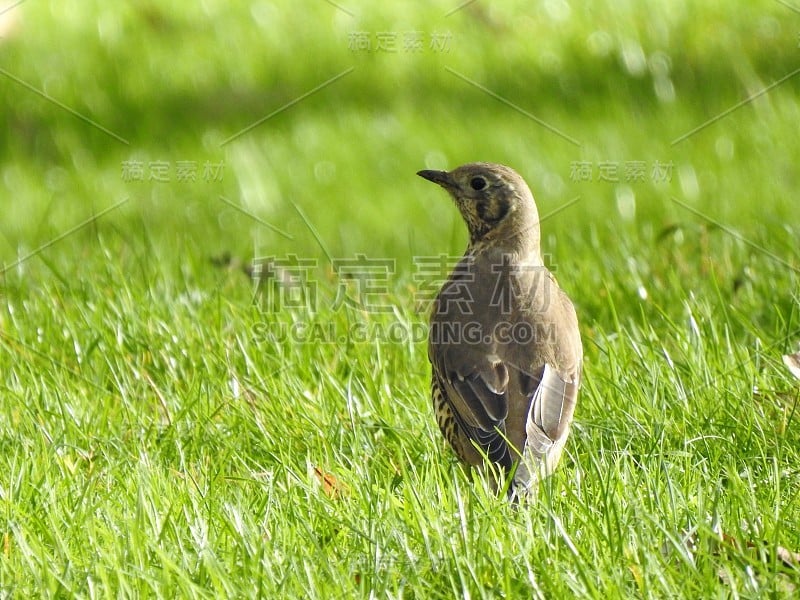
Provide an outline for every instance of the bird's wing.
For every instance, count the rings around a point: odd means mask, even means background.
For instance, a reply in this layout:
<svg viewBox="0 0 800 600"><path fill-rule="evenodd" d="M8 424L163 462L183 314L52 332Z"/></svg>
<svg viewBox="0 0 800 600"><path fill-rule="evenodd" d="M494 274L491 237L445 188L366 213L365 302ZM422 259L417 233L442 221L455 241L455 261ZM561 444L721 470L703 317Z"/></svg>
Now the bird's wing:
<svg viewBox="0 0 800 600"><path fill-rule="evenodd" d="M506 468L511 468L512 454L505 438L505 421L508 415L508 393L509 371L505 364L497 358L492 358L477 352L467 351L456 346L443 349L445 351L431 353L431 361L443 395L453 410L457 423L467 437L486 453L490 460Z"/></svg>
<svg viewBox="0 0 800 600"><path fill-rule="evenodd" d="M542 345L539 355L543 360L532 366L537 376L528 380L534 384L526 427L526 447L535 455L542 456L555 444L562 441L568 433L577 402L582 366L582 347L575 310L568 297L559 289L551 275L552 286L546 297L556 300L547 307L552 309L547 322L552 325L553 336Z"/></svg>
<svg viewBox="0 0 800 600"><path fill-rule="evenodd" d="M567 433L576 406L580 375L576 373L570 378L564 376L549 364L545 364L540 382L533 393L526 429L527 436L526 447L536 455L542 456Z"/></svg>

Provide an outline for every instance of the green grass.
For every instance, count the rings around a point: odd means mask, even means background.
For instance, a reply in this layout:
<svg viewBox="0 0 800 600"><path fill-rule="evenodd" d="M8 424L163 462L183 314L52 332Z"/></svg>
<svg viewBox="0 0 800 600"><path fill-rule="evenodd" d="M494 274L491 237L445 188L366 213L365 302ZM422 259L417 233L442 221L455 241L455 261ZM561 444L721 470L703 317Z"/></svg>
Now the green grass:
<svg viewBox="0 0 800 600"><path fill-rule="evenodd" d="M588 8L551 2L478 3L444 18L455 3L380 7L340 2L354 17L328 4L253 3L246 8L208 1L190 11L180 2L19 4L0 20L0 90L0 508L0 597L572 597L789 597L800 585L800 566L783 564L777 549L800 551L800 438L796 412L800 388L780 360L800 341L800 231L797 224L799 76L792 78L676 144L675 140L799 68L800 15L775 2L592 3ZM438 276L421 270L418 257L461 254L466 242L465 228L444 193L413 175L418 169L453 167L472 160L491 160L515 166L530 183L543 216L542 240L548 263L577 305L586 354L579 408L565 458L534 504L517 511L463 472L440 437L429 407L425 299ZM452 32L450 52L351 52L350 32ZM296 255L312 265L276 273L305 276L305 300L293 285L256 287L239 268L214 265L227 252L239 261ZM357 306L359 284L330 263L358 256L391 261L370 300L389 309L380 313ZM170 182L124 180L123 161L169 162ZM355 70L225 145L223 141L352 66ZM176 181L177 162L196 161L197 181ZM634 161L646 164L644 181L626 181L623 170ZM225 164L222 178L206 182L201 171L205 162ZM578 161L591 163L592 180L578 182L570 174ZM617 164L619 181L600 181L599 164ZM650 174L655 162L672 164L671 176L657 182ZM111 131L111 136L44 97L32 88ZM509 103L580 143L576 146Z"/></svg>

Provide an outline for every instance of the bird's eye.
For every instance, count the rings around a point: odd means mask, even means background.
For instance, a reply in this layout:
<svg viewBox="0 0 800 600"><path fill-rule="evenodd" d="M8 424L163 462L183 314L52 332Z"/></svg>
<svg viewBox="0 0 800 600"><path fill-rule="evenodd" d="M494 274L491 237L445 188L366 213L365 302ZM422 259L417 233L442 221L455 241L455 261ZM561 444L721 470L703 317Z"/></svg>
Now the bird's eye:
<svg viewBox="0 0 800 600"><path fill-rule="evenodd" d="M486 182L484 178L480 177L475 177L470 180L470 185L472 189L478 191L484 189L486 186Z"/></svg>

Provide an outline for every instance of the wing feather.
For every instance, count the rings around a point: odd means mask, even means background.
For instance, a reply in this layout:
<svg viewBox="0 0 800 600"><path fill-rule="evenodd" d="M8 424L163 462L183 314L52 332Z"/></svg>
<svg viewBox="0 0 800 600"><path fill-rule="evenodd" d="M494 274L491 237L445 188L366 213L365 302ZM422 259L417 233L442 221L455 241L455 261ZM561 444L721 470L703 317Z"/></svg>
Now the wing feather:
<svg viewBox="0 0 800 600"><path fill-rule="evenodd" d="M505 437L505 422L508 415L508 388L509 376L508 369L499 359L486 357L480 359L468 352L449 352L445 360L433 361L444 397L451 407L457 422L464 435L473 442L488 456L489 460L507 469L512 467L512 454ZM443 363L447 365L449 372L442 373Z"/></svg>
<svg viewBox="0 0 800 600"><path fill-rule="evenodd" d="M536 454L542 455L556 442L567 434L576 406L579 383L577 375L573 381L568 381L563 377L550 365L546 363L540 382L533 395L527 426L527 447Z"/></svg>

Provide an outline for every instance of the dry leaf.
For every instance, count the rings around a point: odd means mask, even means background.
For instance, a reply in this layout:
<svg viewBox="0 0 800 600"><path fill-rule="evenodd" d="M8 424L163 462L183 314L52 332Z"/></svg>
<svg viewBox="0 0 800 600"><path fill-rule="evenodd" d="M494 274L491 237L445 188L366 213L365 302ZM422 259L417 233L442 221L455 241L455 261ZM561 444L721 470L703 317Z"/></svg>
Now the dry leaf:
<svg viewBox="0 0 800 600"><path fill-rule="evenodd" d="M338 481L332 474L324 472L320 468L315 466L313 470L315 475L322 486L323 491L330 499L337 499L346 493L346 486Z"/></svg>
<svg viewBox="0 0 800 600"><path fill-rule="evenodd" d="M756 542L747 540L744 545L736 538L722 531L721 535L720 543L713 543L709 548L711 556L724 556L728 549L735 549L741 551L745 549L750 550L756 550L760 548L769 548L765 542L760 545ZM800 552L794 552L782 546L776 546L775 555L784 566L789 567L800 568ZM696 533L692 532L684 532L683 542L690 555L695 555L698 551L698 543ZM668 548L665 544L661 551L666 554Z"/></svg>
<svg viewBox="0 0 800 600"><path fill-rule="evenodd" d="M780 561L785 565L789 567L796 567L800 566L800 553L791 551L781 546L778 546L777 551L777 556Z"/></svg>
<svg viewBox="0 0 800 600"><path fill-rule="evenodd" d="M790 371L796 378L800 379L800 352L788 355L783 355L783 360L786 365Z"/></svg>
<svg viewBox="0 0 800 600"><path fill-rule="evenodd" d="M638 565L634 564L629 564L628 568L640 590L644 588L645 584L642 575L641 570Z"/></svg>

